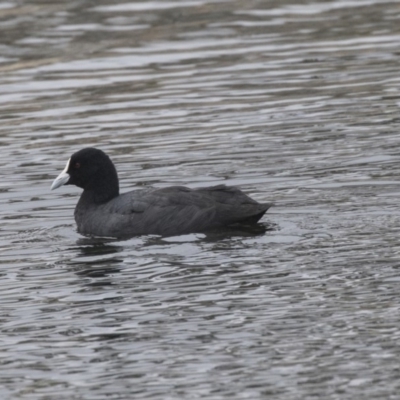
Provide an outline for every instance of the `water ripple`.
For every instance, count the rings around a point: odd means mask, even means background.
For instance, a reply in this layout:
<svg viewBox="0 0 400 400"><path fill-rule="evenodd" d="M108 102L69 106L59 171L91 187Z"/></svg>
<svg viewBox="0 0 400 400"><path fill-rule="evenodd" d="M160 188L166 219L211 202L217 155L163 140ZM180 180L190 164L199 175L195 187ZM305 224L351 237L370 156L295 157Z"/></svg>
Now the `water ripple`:
<svg viewBox="0 0 400 400"><path fill-rule="evenodd" d="M147 398L158 399L253 399L265 397L288 400L302 398L396 398L399 388L397 373L399 353L398 288L400 214L398 210L399 83L398 70L399 14L397 1L313 1L306 3L195 0L50 4L5 2L0 5L3 39L0 45L1 172L0 195L1 302L1 399L62 399ZM50 192L49 185L73 151L86 146L99 146L110 154L118 167L122 191L141 186L189 185L195 187L225 183L239 186L258 200L275 203L256 230L187 235L170 238L151 236L120 240L81 237L76 231L72 213L80 192L75 186Z"/></svg>

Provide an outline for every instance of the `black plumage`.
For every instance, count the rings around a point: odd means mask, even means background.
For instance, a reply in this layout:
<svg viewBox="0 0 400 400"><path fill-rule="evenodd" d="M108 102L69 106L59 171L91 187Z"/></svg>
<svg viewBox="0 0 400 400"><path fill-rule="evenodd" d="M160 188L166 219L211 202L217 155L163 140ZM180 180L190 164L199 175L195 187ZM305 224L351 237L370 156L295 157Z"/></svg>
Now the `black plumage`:
<svg viewBox="0 0 400 400"><path fill-rule="evenodd" d="M235 224L255 224L263 215L272 204L261 204L252 199L236 188L223 185L195 189L179 186L175 186L158 189L144 189L131 191L120 195L117 172L111 160L103 151L93 148L85 148L72 155L65 169L53 183L52 190L64 184L73 184L84 189L75 210L75 219L80 233L87 235L115 237L130 237L139 235L152 234L167 236L206 231Z"/></svg>

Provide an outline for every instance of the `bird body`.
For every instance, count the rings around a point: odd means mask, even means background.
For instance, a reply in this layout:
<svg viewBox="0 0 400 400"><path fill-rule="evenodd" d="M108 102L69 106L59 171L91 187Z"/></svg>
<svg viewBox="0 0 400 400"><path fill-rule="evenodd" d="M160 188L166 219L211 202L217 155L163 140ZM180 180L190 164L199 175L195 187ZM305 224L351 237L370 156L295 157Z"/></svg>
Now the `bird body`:
<svg viewBox="0 0 400 400"><path fill-rule="evenodd" d="M114 166L108 156L100 150L92 148L86 148L75 153L69 160L65 169L53 183L52 190L64 184L73 184L84 189L75 210L75 218L79 233L86 235L117 237L130 237L151 234L170 236L195 232L202 232L235 224L255 224L263 215L272 204L261 204L252 199L237 188L223 185L193 189L181 186L175 186L163 188L141 189L119 194L118 177Z"/></svg>

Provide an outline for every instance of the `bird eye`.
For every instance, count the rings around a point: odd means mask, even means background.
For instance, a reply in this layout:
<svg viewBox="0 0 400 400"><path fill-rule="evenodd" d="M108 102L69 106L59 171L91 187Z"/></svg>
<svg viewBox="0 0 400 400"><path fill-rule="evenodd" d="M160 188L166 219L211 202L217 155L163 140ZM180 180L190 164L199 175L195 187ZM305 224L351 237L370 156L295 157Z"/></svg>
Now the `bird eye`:
<svg viewBox="0 0 400 400"><path fill-rule="evenodd" d="M74 168L79 169L81 165L79 162L76 162L74 166Z"/></svg>

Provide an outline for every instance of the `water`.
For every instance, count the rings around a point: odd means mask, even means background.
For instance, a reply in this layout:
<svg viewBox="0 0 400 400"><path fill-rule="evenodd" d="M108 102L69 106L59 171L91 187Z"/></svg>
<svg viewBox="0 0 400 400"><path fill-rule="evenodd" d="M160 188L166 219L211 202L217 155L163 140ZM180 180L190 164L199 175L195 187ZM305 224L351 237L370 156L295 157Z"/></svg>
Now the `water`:
<svg viewBox="0 0 400 400"><path fill-rule="evenodd" d="M5 399L258 399L398 399L400 343L399 290L399 125L400 85L399 70L400 10L398 1L216 1L44 2L37 1L3 2L0 6L0 131L1 305L0 398ZM119 172L122 190L150 185L161 187L177 184L195 187L222 183L237 185L257 200L276 204L261 221L269 229L265 234L225 233L217 235L194 234L171 238L139 237L125 241L85 238L76 233L73 212L80 189L68 186L51 193L49 187L72 153L85 146L98 146L111 155Z"/></svg>

